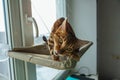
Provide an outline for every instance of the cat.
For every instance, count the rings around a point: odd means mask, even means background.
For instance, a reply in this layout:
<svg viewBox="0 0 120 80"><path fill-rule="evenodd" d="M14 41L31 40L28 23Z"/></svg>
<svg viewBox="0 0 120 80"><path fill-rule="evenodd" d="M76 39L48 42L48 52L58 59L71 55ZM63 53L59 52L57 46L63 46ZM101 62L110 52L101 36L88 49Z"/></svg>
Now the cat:
<svg viewBox="0 0 120 80"><path fill-rule="evenodd" d="M90 41L83 40L79 39L76 37L74 32L71 26L68 22L67 19L66 19L62 17L63 18L59 18L58 21L57 19L52 28L52 29L49 39L47 40L45 36L43 36L43 40L47 43L49 50L53 60L58 61L60 61L60 57L63 56L68 57L66 58L71 58L77 61L79 61L80 57L81 57L79 53L80 46L81 47L82 47L90 42Z"/></svg>
<svg viewBox="0 0 120 80"><path fill-rule="evenodd" d="M53 60L58 61L59 61L59 56L54 53L54 42L53 38L55 33L65 19L66 18L61 17L63 18L59 18L58 21L57 19L53 26L51 31L49 39L47 40L45 36L43 36L43 40L47 43L50 53L51 56Z"/></svg>

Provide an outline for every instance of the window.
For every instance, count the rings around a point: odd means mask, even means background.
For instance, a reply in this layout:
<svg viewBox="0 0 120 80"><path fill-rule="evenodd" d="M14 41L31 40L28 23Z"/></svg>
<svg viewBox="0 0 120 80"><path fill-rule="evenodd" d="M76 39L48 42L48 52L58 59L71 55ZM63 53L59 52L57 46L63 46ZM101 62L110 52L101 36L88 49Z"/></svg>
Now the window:
<svg viewBox="0 0 120 80"><path fill-rule="evenodd" d="M42 1L44 0L35 0L37 1L31 0L32 13L32 17L34 17L38 25L39 29L39 35L48 34L50 33L51 28L53 24L56 19L56 0L50 0L52 1L46 0Z"/></svg>
<svg viewBox="0 0 120 80"><path fill-rule="evenodd" d="M41 39L41 35L49 35L51 26L52 26L55 20L59 17L64 16L64 17L67 15L61 14L59 12L62 11L61 13L64 13L63 9L59 9L61 10L58 12L57 9L62 7L63 8L62 3L66 4L65 3L65 0L59 0L61 1L55 0L53 0L49 2L48 1L49 0L39 0L33 1L35 0L2 0L4 1L5 17L6 15L5 19L7 28L8 43L10 44L11 48L17 47L30 46L34 44L34 43L36 44L40 43L35 41ZM61 74L65 72L64 71L53 69L46 67L45 67L41 65L37 65L23 61L16 59L12 58L11 61L12 61L10 67L11 65L11 71L14 76L13 76L11 80L45 80L52 80L52 79L56 80L56 76L58 78L57 74ZM32 22L29 22L27 18L34 17L39 27L39 37L37 38L35 38L35 33L36 33L32 24ZM44 3L42 2L46 3L42 6L46 6L47 7L42 7L44 9L41 9L47 12L43 13L39 12L39 10L41 7L35 6L40 4L37 4L41 1L42 4L41 5ZM55 8L50 8L54 10L47 11L50 9L47 10L48 6L49 5L49 8L53 6ZM50 5L48 4L52 3L52 5ZM50 14L45 14L45 13L49 13ZM48 75L51 75L49 78ZM46 1L48 2L44 2ZM46 10L44 10L45 8ZM46 76L47 74L47 78ZM36 78L37 75L37 79Z"/></svg>
<svg viewBox="0 0 120 80"><path fill-rule="evenodd" d="M4 13L3 4L2 0L0 0L0 80L10 80L10 78L9 74L10 76L9 71L10 73L9 66L9 59L7 55L7 51L9 48L8 43L7 45L6 33L6 29L4 19Z"/></svg>

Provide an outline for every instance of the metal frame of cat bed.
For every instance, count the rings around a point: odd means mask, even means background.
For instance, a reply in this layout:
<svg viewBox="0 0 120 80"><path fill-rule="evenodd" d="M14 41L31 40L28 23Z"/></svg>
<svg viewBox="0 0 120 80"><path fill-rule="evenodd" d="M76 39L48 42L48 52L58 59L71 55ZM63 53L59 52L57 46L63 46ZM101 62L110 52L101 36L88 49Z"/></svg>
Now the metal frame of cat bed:
<svg viewBox="0 0 120 80"><path fill-rule="evenodd" d="M68 69L73 69L76 65L77 63L78 62L73 59L68 59L61 61L56 61L52 60L50 55L49 52L48 48L44 45L37 45L39 46L35 46L23 48L16 48L11 51L8 52L8 56L14 58L28 62L41 65L44 66L45 66L57 69L63 70ZM81 57L88 49L88 48L94 43L90 42L89 43L85 45L79 49L79 56Z"/></svg>

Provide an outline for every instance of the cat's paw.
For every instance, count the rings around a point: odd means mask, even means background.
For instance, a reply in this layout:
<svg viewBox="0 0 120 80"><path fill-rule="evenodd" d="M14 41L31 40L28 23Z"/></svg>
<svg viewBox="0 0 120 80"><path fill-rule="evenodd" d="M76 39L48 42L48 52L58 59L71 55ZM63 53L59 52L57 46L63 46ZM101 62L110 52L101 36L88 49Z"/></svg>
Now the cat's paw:
<svg viewBox="0 0 120 80"><path fill-rule="evenodd" d="M53 56L51 56L54 61L60 61L59 56L51 55Z"/></svg>

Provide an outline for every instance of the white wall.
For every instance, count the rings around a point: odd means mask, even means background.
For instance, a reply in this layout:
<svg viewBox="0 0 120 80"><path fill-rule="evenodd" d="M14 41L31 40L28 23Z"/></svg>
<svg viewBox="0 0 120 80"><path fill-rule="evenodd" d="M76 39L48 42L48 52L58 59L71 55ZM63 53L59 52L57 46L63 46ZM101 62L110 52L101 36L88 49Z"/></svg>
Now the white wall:
<svg viewBox="0 0 120 80"><path fill-rule="evenodd" d="M86 72L91 74L95 74L97 73L96 66L96 54L97 56L96 49L96 0L68 0L70 1L69 6L68 15L69 13L70 22L75 32L77 37L81 39L93 41L94 44L90 47L88 51L83 55L77 65L75 70L78 71L80 67L85 67L83 71L83 72L86 71ZM88 69L88 70L86 69L87 67ZM88 71L89 69L89 73Z"/></svg>
<svg viewBox="0 0 120 80"><path fill-rule="evenodd" d="M120 80L120 4L120 0L98 0L98 40L99 38L98 45L98 63L99 61L98 66L99 66L98 68L100 79L101 80L112 80L114 78L119 78L118 80Z"/></svg>

